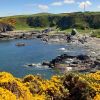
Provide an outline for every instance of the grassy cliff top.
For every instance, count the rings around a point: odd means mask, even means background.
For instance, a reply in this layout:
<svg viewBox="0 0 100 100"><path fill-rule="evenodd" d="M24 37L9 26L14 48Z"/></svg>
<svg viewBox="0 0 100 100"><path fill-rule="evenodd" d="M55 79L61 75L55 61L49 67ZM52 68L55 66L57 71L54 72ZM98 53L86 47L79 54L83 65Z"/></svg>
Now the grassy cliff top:
<svg viewBox="0 0 100 100"><path fill-rule="evenodd" d="M64 31L63 30L67 32L68 31L73 28L75 28L79 30L80 31L86 32L90 32L92 30L98 30L92 35L95 36L100 37L100 12L76 12L72 13L63 13L59 14L43 13L36 14L26 15L19 15L15 16L3 17L0 18L0 22L2 22L7 21L7 25L10 19L11 21L12 19L17 23L14 24L15 30L39 30L44 29L50 27L54 27L60 30L60 31Z"/></svg>
<svg viewBox="0 0 100 100"><path fill-rule="evenodd" d="M73 13L66 13L56 14L46 13L42 13L27 15L18 15L14 16L2 17L1 16L0 21L5 20L14 19L16 22L15 28L17 29L21 28L19 29L27 28L42 27L49 27L49 26L53 27L55 26L59 28L65 29L70 28L75 24L77 26L82 26L82 24L86 25L86 26L96 28L94 25L94 27L90 25L87 25L88 24L97 24L95 23L96 21L97 23L99 19L100 21L100 12L83 12L85 13L81 12L75 12ZM36 22L41 24L36 25L34 24ZM94 20L95 22L92 22L91 23L89 22ZM60 26L62 25L63 27ZM70 22L70 26L69 24Z"/></svg>

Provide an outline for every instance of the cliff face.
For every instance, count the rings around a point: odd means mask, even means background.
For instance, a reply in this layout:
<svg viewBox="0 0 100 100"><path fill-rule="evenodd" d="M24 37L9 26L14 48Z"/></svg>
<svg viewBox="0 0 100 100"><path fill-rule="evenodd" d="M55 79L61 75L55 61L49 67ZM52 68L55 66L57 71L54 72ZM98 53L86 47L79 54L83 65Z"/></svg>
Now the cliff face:
<svg viewBox="0 0 100 100"><path fill-rule="evenodd" d="M0 22L0 32L12 31L14 28L12 25L5 23Z"/></svg>

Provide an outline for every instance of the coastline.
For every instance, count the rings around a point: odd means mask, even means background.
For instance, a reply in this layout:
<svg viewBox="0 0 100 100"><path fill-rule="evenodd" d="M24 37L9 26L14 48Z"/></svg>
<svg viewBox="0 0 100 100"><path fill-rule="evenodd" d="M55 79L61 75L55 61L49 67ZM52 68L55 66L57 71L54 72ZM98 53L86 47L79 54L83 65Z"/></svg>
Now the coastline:
<svg viewBox="0 0 100 100"><path fill-rule="evenodd" d="M92 63L96 62L97 63L99 64L96 66L100 66L100 43L99 45L100 41L100 38L94 38L87 35L85 41L84 39L84 35L78 35L77 37L77 34L73 36L72 37L72 38L69 42L68 37L66 34L51 34L51 35L47 33L40 31L13 31L9 32L11 31L4 33L0 33L0 40L4 40L17 39L31 39L38 38L45 42L55 44L53 43L62 44L66 44L67 46L67 44L71 45L69 44L80 46L86 50L87 52L86 56L88 56L90 60L88 61L91 62L92 60ZM73 69L73 67L76 71L76 69L78 70L80 69L80 71L87 70L86 66L83 66L82 70L81 67L78 69L75 67L78 66L81 66L85 64L87 65L89 64L87 63L82 63L79 65L79 64L77 65L77 64L74 66L74 64L72 68L71 65L69 65L66 67L68 71ZM41 64L45 63L44 65L48 65L46 66L50 65L49 67L53 67L51 66L52 64L53 63L49 62L47 63L48 62L44 62ZM16 46L26 46L26 44L24 43L20 43L16 44ZM58 62L58 63L61 67L58 67L59 69L63 68L63 66L61 66L62 61L59 63L59 61ZM76 58L77 58L77 56L73 56L72 59L72 60ZM55 59L51 59L54 60L58 59L59 58L53 58ZM64 71L65 69L65 65L64 63ZM62 57L60 60L64 60L63 59ZM89 66L88 66L89 68L90 69L92 68ZM76 60L75 63L76 61L80 62L81 60L80 61ZM28 64L31 66L32 66L32 64ZM53 65L55 68L56 66ZM62 49L65 50L65 48ZM92 65L90 66L93 66L93 64ZM61 54L60 56L62 56Z"/></svg>

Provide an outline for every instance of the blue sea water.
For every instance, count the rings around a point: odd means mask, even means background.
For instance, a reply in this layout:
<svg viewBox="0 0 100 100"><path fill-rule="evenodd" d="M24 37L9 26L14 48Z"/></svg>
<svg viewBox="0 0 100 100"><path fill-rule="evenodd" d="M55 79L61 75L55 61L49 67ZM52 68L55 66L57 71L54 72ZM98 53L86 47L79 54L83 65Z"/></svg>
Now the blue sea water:
<svg viewBox="0 0 100 100"><path fill-rule="evenodd" d="M73 55L82 54L80 53L85 53L85 50L82 48L78 46L62 44L51 44L45 43L42 41L38 39L26 40L18 39L20 40L10 40L0 41L0 71L6 71L11 73L15 76L18 77L22 77L28 74L32 74L34 75L39 74L43 75L41 76L45 78L49 78L53 75L58 73L55 70L47 68L48 69L44 68L29 67L25 67L26 64L35 63L40 63L44 61L49 61L56 57L57 56L66 52L59 50L60 48L64 48L68 49L68 52L66 53ZM16 46L16 43L26 43L26 46L20 47Z"/></svg>

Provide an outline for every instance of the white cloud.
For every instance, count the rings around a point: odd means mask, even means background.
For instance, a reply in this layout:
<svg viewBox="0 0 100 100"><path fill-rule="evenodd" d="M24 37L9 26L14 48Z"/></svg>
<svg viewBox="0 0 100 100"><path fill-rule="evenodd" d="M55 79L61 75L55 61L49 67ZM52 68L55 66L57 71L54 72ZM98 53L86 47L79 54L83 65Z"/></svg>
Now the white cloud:
<svg viewBox="0 0 100 100"><path fill-rule="evenodd" d="M45 5L39 4L38 7L40 10L47 11L49 9L48 5Z"/></svg>
<svg viewBox="0 0 100 100"><path fill-rule="evenodd" d="M86 2L81 2L79 3L79 7L83 9L85 7L83 6L88 7L92 5L93 4L89 1L84 1Z"/></svg>
<svg viewBox="0 0 100 100"><path fill-rule="evenodd" d="M63 2L54 2L50 5L55 6L62 6L63 4Z"/></svg>
<svg viewBox="0 0 100 100"><path fill-rule="evenodd" d="M63 1L54 2L50 5L55 6L61 6L65 4L70 4L75 3L75 0L61 0Z"/></svg>
<svg viewBox="0 0 100 100"><path fill-rule="evenodd" d="M100 9L100 5L99 4L97 8Z"/></svg>
<svg viewBox="0 0 100 100"><path fill-rule="evenodd" d="M75 0L64 0L64 3L69 4L75 3Z"/></svg>

